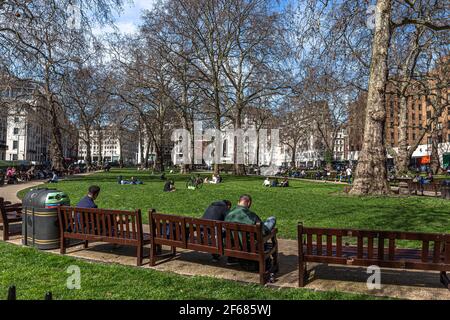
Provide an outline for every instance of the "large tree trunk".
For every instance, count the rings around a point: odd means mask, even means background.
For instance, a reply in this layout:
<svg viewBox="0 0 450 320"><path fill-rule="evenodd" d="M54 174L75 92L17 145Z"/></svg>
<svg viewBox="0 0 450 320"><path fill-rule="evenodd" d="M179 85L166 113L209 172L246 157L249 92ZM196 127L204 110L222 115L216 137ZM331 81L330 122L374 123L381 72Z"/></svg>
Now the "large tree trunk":
<svg viewBox="0 0 450 320"><path fill-rule="evenodd" d="M50 149L50 153L52 168L60 172L64 171L65 167L62 145L62 136L60 126L58 119L58 114L59 114L55 108L52 108L52 113L51 115L52 119L51 124L52 122L51 138ZM49 102L52 103L52 101Z"/></svg>
<svg viewBox="0 0 450 320"><path fill-rule="evenodd" d="M98 130L98 139L97 143L98 143L99 156L97 165L102 165L103 161L103 139L101 127L99 127Z"/></svg>
<svg viewBox="0 0 450 320"><path fill-rule="evenodd" d="M438 147L438 132L439 132L434 126L432 133L431 132L432 147L430 161L430 167L431 171L434 175L439 173L440 165Z"/></svg>
<svg viewBox="0 0 450 320"><path fill-rule="evenodd" d="M258 129L256 133L256 165L258 169L258 173L259 172L260 166L260 162L259 158L260 154L260 130Z"/></svg>
<svg viewBox="0 0 450 320"><path fill-rule="evenodd" d="M233 152L234 164L234 175L239 176L245 175L244 164L240 163L239 162L239 149L238 145L241 144L241 147L244 142L243 140L241 141L240 142L238 137L234 136L233 142L234 142ZM242 128L242 123L241 119L242 115L242 109L237 107L235 121L235 127L234 125L235 132Z"/></svg>
<svg viewBox="0 0 450 320"><path fill-rule="evenodd" d="M409 156L408 147L408 142L407 135L408 131L407 110L407 99L403 94L399 99L399 147L396 158L396 172L398 176L402 176L408 174L408 169L410 160Z"/></svg>
<svg viewBox="0 0 450 320"><path fill-rule="evenodd" d="M144 161L142 165L144 166L142 167L148 169L149 165L149 157L152 144L150 139L148 139L145 151Z"/></svg>
<svg viewBox="0 0 450 320"><path fill-rule="evenodd" d="M390 23L392 0L377 0L377 9L379 14L376 23L373 41L367 104L367 112L365 122L364 138L362 148L355 173L356 177L350 194L357 195L380 194L389 194L390 188L387 180L386 157L386 151L384 137L384 129L386 117L385 96L386 86L388 73L387 62L389 45L391 36L390 27Z"/></svg>
<svg viewBox="0 0 450 320"><path fill-rule="evenodd" d="M143 128L140 119L138 124L139 136L139 150L140 158L139 160L141 169L146 168L145 163L145 157L144 152L145 154L145 150L144 141L145 143L143 132L144 129Z"/></svg>
<svg viewBox="0 0 450 320"><path fill-rule="evenodd" d="M92 164L92 148L90 140L87 140L85 141L86 145L86 154L85 161L87 166L90 167Z"/></svg>
<svg viewBox="0 0 450 320"><path fill-rule="evenodd" d="M291 159L291 164L290 162L291 167L295 167L296 161L296 151L297 147L295 146L291 148L292 152Z"/></svg>

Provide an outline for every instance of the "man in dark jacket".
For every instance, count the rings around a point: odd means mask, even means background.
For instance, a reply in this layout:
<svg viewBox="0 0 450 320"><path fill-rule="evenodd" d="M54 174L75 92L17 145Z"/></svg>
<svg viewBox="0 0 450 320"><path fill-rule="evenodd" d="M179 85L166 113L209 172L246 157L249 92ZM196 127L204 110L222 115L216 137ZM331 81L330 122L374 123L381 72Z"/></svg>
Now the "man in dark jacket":
<svg viewBox="0 0 450 320"><path fill-rule="evenodd" d="M218 201L211 204L210 205L205 211L203 216L202 219L224 221L226 216L229 211L231 207L231 202L228 200L221 200L223 201ZM218 262L220 257L220 255L214 254L212 254L212 261L214 262Z"/></svg>
<svg viewBox="0 0 450 320"><path fill-rule="evenodd" d="M224 200L222 201L218 201L213 203L206 209L202 218L203 219L224 221L226 215L229 211L231 207L231 202L228 200Z"/></svg>
<svg viewBox="0 0 450 320"><path fill-rule="evenodd" d="M91 186L88 191L88 194L80 200L78 204L77 205L78 208L97 208L97 206L94 201L95 201L98 196L100 192L100 187L96 186Z"/></svg>

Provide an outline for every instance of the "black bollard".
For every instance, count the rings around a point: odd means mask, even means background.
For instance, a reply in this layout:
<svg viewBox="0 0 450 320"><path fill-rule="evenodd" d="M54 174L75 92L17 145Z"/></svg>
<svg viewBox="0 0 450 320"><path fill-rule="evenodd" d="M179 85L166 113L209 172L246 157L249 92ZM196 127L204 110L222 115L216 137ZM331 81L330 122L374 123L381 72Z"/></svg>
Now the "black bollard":
<svg viewBox="0 0 450 320"><path fill-rule="evenodd" d="M52 293L51 292L47 292L45 295L45 300L53 300L52 297Z"/></svg>
<svg viewBox="0 0 450 320"><path fill-rule="evenodd" d="M16 300L16 287L14 286L10 286L8 290L8 296L7 300L9 301L13 301Z"/></svg>

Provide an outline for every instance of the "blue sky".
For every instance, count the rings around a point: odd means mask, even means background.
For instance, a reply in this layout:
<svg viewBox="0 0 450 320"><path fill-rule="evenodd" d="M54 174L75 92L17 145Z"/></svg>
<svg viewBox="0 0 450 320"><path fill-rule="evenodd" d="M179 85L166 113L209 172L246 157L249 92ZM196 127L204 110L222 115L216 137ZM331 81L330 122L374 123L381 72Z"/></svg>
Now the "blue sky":
<svg viewBox="0 0 450 320"><path fill-rule="evenodd" d="M141 21L142 10L152 9L157 0L124 0L124 4L122 12L117 17L115 24L121 33L132 33L136 32ZM270 0L274 3L275 7L281 8L285 5L292 0ZM113 28L109 27L102 28L95 28L94 33L99 34L105 32L111 32Z"/></svg>
<svg viewBox="0 0 450 320"><path fill-rule="evenodd" d="M157 0L125 0L122 12L117 17L115 24L121 33L132 33L136 32L141 20L142 10L151 9L156 1ZM108 32L112 31L111 27L105 27L103 28L96 28L94 32L97 33Z"/></svg>

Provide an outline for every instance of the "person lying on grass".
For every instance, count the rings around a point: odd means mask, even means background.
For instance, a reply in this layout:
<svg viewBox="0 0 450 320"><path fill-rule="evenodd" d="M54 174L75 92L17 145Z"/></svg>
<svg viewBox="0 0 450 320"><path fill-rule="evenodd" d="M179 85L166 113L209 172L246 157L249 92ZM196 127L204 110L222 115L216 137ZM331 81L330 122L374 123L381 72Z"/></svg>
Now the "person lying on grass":
<svg viewBox="0 0 450 320"><path fill-rule="evenodd" d="M143 184L143 182L139 180L134 177L133 178L132 176L130 181L126 180L121 180L121 184L124 185L136 185L140 184L139 185Z"/></svg>

